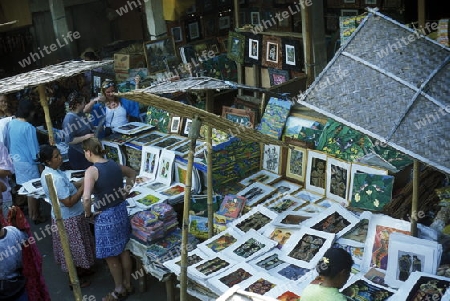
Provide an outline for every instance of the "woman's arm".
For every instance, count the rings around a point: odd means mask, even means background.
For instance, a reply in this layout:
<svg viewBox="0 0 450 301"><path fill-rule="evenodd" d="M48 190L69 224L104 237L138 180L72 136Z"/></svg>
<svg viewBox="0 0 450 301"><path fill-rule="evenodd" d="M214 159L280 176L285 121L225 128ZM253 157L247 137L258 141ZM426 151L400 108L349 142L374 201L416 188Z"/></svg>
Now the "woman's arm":
<svg viewBox="0 0 450 301"><path fill-rule="evenodd" d="M137 173L136 175L136 173L133 169L127 166L121 165L122 174L126 177L126 180L127 190L130 190L134 185Z"/></svg>
<svg viewBox="0 0 450 301"><path fill-rule="evenodd" d="M71 144L77 144L82 142L87 139L94 137L94 134L90 133L88 134L86 134L82 136L76 137L75 136L71 142L68 143Z"/></svg>
<svg viewBox="0 0 450 301"><path fill-rule="evenodd" d="M92 202L91 199L91 195L93 191L94 185L98 178L98 171L96 167L92 166L86 170L84 180L83 204L86 217L90 217L92 215L91 206Z"/></svg>
<svg viewBox="0 0 450 301"><path fill-rule="evenodd" d="M99 96L98 96L90 100L90 102L86 104L83 110L84 113L90 113L92 110L95 104L100 101L104 102L105 100L103 95Z"/></svg>
<svg viewBox="0 0 450 301"><path fill-rule="evenodd" d="M60 202L64 204L67 207L71 207L81 200L80 199L83 194L83 185L80 186L82 187L79 187L76 193L72 195L65 199L60 199Z"/></svg>

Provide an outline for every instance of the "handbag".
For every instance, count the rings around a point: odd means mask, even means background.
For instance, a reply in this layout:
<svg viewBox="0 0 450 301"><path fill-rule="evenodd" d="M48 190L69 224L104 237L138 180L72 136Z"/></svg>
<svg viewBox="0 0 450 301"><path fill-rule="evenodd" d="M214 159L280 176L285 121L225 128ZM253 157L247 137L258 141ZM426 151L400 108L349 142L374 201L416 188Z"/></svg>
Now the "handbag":
<svg viewBox="0 0 450 301"><path fill-rule="evenodd" d="M0 300L4 301L11 300L15 300L24 292L26 283L26 278L22 275L21 275L17 277L17 278L9 280L0 280Z"/></svg>

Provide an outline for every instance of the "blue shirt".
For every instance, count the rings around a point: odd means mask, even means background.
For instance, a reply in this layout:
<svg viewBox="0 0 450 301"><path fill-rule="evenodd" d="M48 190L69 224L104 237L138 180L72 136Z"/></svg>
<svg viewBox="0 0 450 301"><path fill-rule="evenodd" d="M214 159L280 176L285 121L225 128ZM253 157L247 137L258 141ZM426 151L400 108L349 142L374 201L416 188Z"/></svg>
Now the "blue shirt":
<svg viewBox="0 0 450 301"><path fill-rule="evenodd" d="M12 226L8 226L4 227L6 234L3 238L0 238L0 280L13 279L20 275L19 270L22 266L22 254L21 250L22 248L21 243L28 238L26 235L18 229Z"/></svg>
<svg viewBox="0 0 450 301"><path fill-rule="evenodd" d="M8 130L7 145L9 153L14 162L24 162L32 164L37 164L36 157L39 152L39 146L35 127L29 123L16 119L11 120L8 124Z"/></svg>
<svg viewBox="0 0 450 301"><path fill-rule="evenodd" d="M88 118L85 117L84 113L77 114L70 112L65 115L62 126L63 129L59 132L64 136L64 141L72 148L76 150L81 153L83 153L83 151L81 143L73 144L69 144L74 138L83 136L87 134L92 133L92 129Z"/></svg>
<svg viewBox="0 0 450 301"><path fill-rule="evenodd" d="M49 190L45 178L45 174L52 174L54 186L59 200L68 198L69 197L77 192L77 189L64 172L60 170L56 170L47 166L46 166L42 173L41 178L41 183L47 198L50 198L49 194ZM84 212L84 209L80 199L78 202L71 207L66 207L61 201L60 204L62 219L66 219L80 215ZM55 218L54 213L52 209L52 217Z"/></svg>

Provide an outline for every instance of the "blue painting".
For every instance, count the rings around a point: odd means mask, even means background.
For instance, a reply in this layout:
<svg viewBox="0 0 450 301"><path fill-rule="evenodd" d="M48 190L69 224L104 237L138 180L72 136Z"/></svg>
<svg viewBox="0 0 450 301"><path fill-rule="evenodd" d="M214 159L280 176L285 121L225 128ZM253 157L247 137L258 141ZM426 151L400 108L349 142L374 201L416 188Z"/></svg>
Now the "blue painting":
<svg viewBox="0 0 450 301"><path fill-rule="evenodd" d="M262 117L260 126L259 131L264 134L271 136L277 139L280 139L288 117L292 103L286 100L282 100L274 97L271 97L265 109L264 113Z"/></svg>

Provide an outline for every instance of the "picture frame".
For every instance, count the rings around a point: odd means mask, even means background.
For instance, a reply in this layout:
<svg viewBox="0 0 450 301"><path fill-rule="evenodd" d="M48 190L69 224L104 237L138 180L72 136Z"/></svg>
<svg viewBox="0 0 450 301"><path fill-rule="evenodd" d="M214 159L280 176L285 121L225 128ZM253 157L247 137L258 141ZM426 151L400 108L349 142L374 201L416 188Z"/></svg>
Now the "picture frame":
<svg viewBox="0 0 450 301"><path fill-rule="evenodd" d="M247 33L244 33L245 37L245 51L244 60L245 64L252 65L260 65L261 53L262 39L261 35L256 35L249 32L245 32Z"/></svg>
<svg viewBox="0 0 450 301"><path fill-rule="evenodd" d="M150 146L161 149L165 149L167 150L185 141L185 138L175 135L168 135L163 138L158 140L153 143L149 144Z"/></svg>
<svg viewBox="0 0 450 301"><path fill-rule="evenodd" d="M221 253L228 248L237 242L238 240L243 234L236 231L232 228L226 228L228 229L212 237L207 239L201 243L197 245L197 248L201 250L207 254L214 254Z"/></svg>
<svg viewBox="0 0 450 301"><path fill-rule="evenodd" d="M171 34L173 38L175 43L183 42L184 38L182 32L182 28L181 26L171 27Z"/></svg>
<svg viewBox="0 0 450 301"><path fill-rule="evenodd" d="M223 15L225 16L220 16L218 20L219 24L219 30L228 29L230 29L231 25L231 16L229 15Z"/></svg>
<svg viewBox="0 0 450 301"><path fill-rule="evenodd" d="M298 146L294 146L288 149L287 152L286 173L285 175L287 179L291 179L303 183L305 182L306 174L307 153L307 149Z"/></svg>
<svg viewBox="0 0 450 301"><path fill-rule="evenodd" d="M388 171L383 169L377 168L370 166L358 163L352 163L351 165L350 172L349 195L348 193L349 203L353 202L351 198L354 194L353 190L355 174L360 173L372 174L383 175L388 175Z"/></svg>
<svg viewBox="0 0 450 301"><path fill-rule="evenodd" d="M172 66L178 64L179 60L175 50L175 45L174 40L172 36L163 38L146 42L144 42L144 52L146 59L147 63L147 67L149 74L154 74L163 71L167 71L166 65Z"/></svg>
<svg viewBox="0 0 450 301"><path fill-rule="evenodd" d="M295 197L290 195L286 195L282 197L275 201L270 204L264 203L263 205L267 207L270 210L275 212L279 214L288 211L292 210L292 209L303 205L307 203L306 202Z"/></svg>
<svg viewBox="0 0 450 301"><path fill-rule="evenodd" d="M181 135L187 137L189 134L190 128L192 123L192 119L186 118L185 117L183 124Z"/></svg>
<svg viewBox="0 0 450 301"><path fill-rule="evenodd" d="M173 170L175 158L175 153L172 151L164 149L162 149L160 155L156 177L155 182L158 182L163 184L167 187L171 185L173 176ZM163 189L163 186L156 188L153 189L155 190L159 189Z"/></svg>
<svg viewBox="0 0 450 301"><path fill-rule="evenodd" d="M239 33L234 32L230 30L228 37L228 47L227 56L229 59L242 64L244 61L245 40L245 36Z"/></svg>
<svg viewBox="0 0 450 301"><path fill-rule="evenodd" d="M373 214L370 220L369 225L366 242L364 247L365 251L361 265L362 272L366 272L373 267L382 270L386 270L387 268L389 247L389 235L396 232L410 235L411 223L403 220L395 219L389 216L378 214Z"/></svg>
<svg viewBox="0 0 450 301"><path fill-rule="evenodd" d="M272 86L274 86L279 85L289 80L290 78L290 74L289 70L284 70L272 68L268 68L269 78L271 87Z"/></svg>
<svg viewBox="0 0 450 301"><path fill-rule="evenodd" d="M102 84L106 79L115 80L115 78L114 74L96 71L92 70L91 73L91 92L93 96L97 96L101 91L101 86Z"/></svg>
<svg viewBox="0 0 450 301"><path fill-rule="evenodd" d="M150 181L154 180L156 177L157 172L158 168L160 152L161 150L157 148L150 146L143 146L142 148L141 161L141 165L140 169L139 176L147 177Z"/></svg>
<svg viewBox="0 0 450 301"><path fill-rule="evenodd" d="M345 161L337 159L330 157L327 158L326 177L326 197L330 199L334 200L344 206L348 206L348 198L349 192L350 178L351 164Z"/></svg>
<svg viewBox="0 0 450 301"><path fill-rule="evenodd" d="M442 245L436 242L398 233L392 233L389 238L389 255L385 279L385 283L394 288L400 288L413 272L423 272L432 274L436 274L441 257L439 252L442 252Z"/></svg>
<svg viewBox="0 0 450 301"><path fill-rule="evenodd" d="M281 259L287 262L293 263L312 270L317 264L324 254L332 245L335 235L330 233L319 231L305 227L302 227L299 231L295 233L291 239L282 247L284 251L281 256Z"/></svg>
<svg viewBox="0 0 450 301"><path fill-rule="evenodd" d="M327 157L326 153L310 150L309 149L307 154L308 158L306 178L306 182L305 186L307 190L318 193L318 194L325 195L326 183L326 165Z"/></svg>
<svg viewBox="0 0 450 301"><path fill-rule="evenodd" d="M200 28L199 23L196 19L196 21L188 22L187 24L189 40L192 41L198 39L200 39Z"/></svg>
<svg viewBox="0 0 450 301"><path fill-rule="evenodd" d="M338 204L334 204L313 217L304 222L302 226L308 227L315 230L335 234L335 237L338 238L344 234L352 228L359 222L359 218L355 215Z"/></svg>
<svg viewBox="0 0 450 301"><path fill-rule="evenodd" d="M356 9L341 9L341 15L342 17L346 17L357 16L358 14L358 10ZM346 0L349 1L353 1L354 4L354 0Z"/></svg>
<svg viewBox="0 0 450 301"><path fill-rule="evenodd" d="M279 266L285 264L286 262L280 259L281 253L281 251L277 248L274 249L264 254L259 257L249 261L249 264L259 271L266 272L268 273Z"/></svg>
<svg viewBox="0 0 450 301"><path fill-rule="evenodd" d="M281 146L273 145L269 144L265 144L263 149L262 150L262 156L261 154L262 160L261 169L267 170L271 172L276 174L280 174L281 172L281 164L282 160Z"/></svg>
<svg viewBox="0 0 450 301"><path fill-rule="evenodd" d="M277 227L290 228L300 229L302 226L303 222L311 218L313 214L306 214L303 212L291 210L289 210L281 213L277 215L272 224L273 227Z"/></svg>
<svg viewBox="0 0 450 301"><path fill-rule="evenodd" d="M282 70L291 70L304 71L304 61L303 48L300 40L291 38L282 38L282 45L283 57Z"/></svg>
<svg viewBox="0 0 450 301"><path fill-rule="evenodd" d="M262 61L261 65L266 67L270 67L278 69L282 69L283 57L281 47L281 38L277 37L270 36L264 35L262 41Z"/></svg>
<svg viewBox="0 0 450 301"><path fill-rule="evenodd" d="M265 273L259 273L253 277L241 283L240 286L246 292L253 292L252 296L257 295L267 296L273 291L277 288L282 286L284 284L276 277L272 276ZM250 300L255 297L244 296L243 299L241 295L235 299L238 300Z"/></svg>
<svg viewBox="0 0 450 301"><path fill-rule="evenodd" d="M277 248L279 249L283 249L283 247L292 237L299 229L280 226L275 226L273 225L268 227L265 231L264 236L269 238L277 243Z"/></svg>
<svg viewBox="0 0 450 301"><path fill-rule="evenodd" d="M256 60L260 59L259 58L259 52L260 44L259 40L255 39L249 39L248 41L249 49L248 54L249 58Z"/></svg>
<svg viewBox="0 0 450 301"><path fill-rule="evenodd" d="M106 153L104 156L104 158L113 160L114 161L122 165L125 165L125 157L120 146L120 145L108 141L102 140L101 142L104 149Z"/></svg>
<svg viewBox="0 0 450 301"><path fill-rule="evenodd" d="M182 122L181 117L177 116L173 116L172 118L171 116L171 123L169 131L172 134L178 134L181 128Z"/></svg>
<svg viewBox="0 0 450 301"><path fill-rule="evenodd" d="M221 116L226 119L234 122L239 124L240 126L251 127L249 128L254 128L255 122L255 112L252 111L247 109L238 109L227 106L222 106L222 114Z"/></svg>
<svg viewBox="0 0 450 301"><path fill-rule="evenodd" d="M140 132L147 131L155 128L155 126L140 122L129 122L125 124L117 127L113 127L114 133L115 132L126 135L132 135L136 134Z"/></svg>
<svg viewBox="0 0 450 301"><path fill-rule="evenodd" d="M360 173L354 175L353 181L352 194L350 197L350 207L374 211L382 211L385 205L391 202L392 198L394 181L394 176Z"/></svg>
<svg viewBox="0 0 450 301"><path fill-rule="evenodd" d="M260 12L258 11L251 11L250 14L250 24L253 25L259 25L260 23Z"/></svg>

